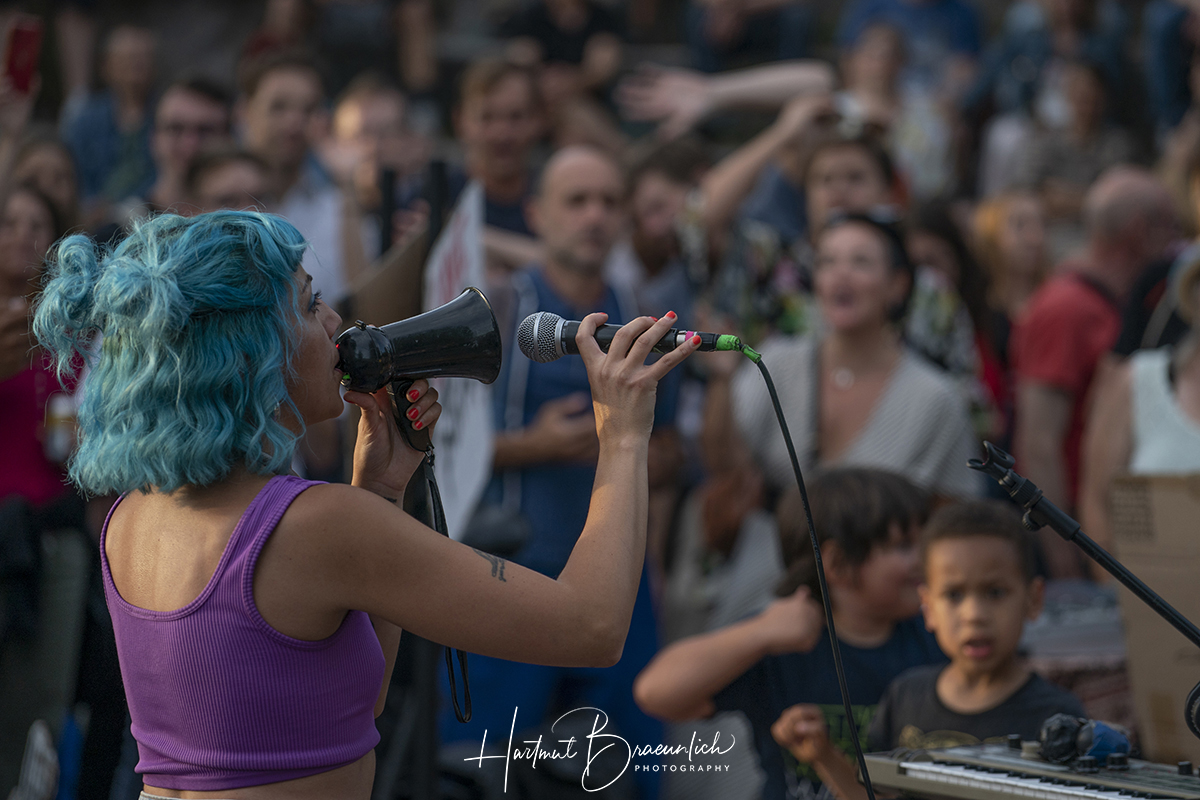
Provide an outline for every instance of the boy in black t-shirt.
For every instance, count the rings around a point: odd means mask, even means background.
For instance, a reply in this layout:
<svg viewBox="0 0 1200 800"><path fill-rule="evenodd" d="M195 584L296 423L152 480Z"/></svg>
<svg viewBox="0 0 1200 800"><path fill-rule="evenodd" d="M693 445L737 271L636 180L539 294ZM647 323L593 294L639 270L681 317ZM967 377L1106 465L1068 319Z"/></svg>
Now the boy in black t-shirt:
<svg viewBox="0 0 1200 800"><path fill-rule="evenodd" d="M820 604L815 568L799 491L784 496L777 513L782 551L789 572L777 590L779 597L760 613L725 628L682 639L663 649L636 679L634 694L639 707L653 716L676 722L709 717L719 711L740 711L746 715L765 777L762 800L824 800L830 796L809 764L798 764L771 739L770 726L784 710L800 702L817 711L831 747L854 750L834 670L831 645ZM823 471L808 483L812 515L822 549L856 728L862 738L881 696L895 678L917 665L945 662L936 642L920 623L918 587L921 577L916 532L928 516L929 497L903 477L876 469L840 468Z"/></svg>
<svg viewBox="0 0 1200 800"><path fill-rule="evenodd" d="M896 678L885 693L868 732L870 750L944 747L976 743L1017 733L1024 739L1036 739L1043 720L1057 713L1087 716L1077 698L1034 674L1017 652L1025 620L1035 619L1042 608L1044 582L1035 576L1032 543L1010 506L998 501L975 501L939 508L922 533L922 559L926 579L920 590L925 623L950 661L950 665L917 667ZM829 745L823 721L804 705L787 709L772 728L772 735L798 759L808 761L843 800L866 796L857 780L853 763Z"/></svg>

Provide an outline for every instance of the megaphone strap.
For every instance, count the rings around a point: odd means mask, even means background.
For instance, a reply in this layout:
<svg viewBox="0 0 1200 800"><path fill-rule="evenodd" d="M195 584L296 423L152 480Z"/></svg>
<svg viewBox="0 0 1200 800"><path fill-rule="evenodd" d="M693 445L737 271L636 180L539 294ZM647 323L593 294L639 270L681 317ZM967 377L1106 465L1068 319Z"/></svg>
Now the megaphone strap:
<svg viewBox="0 0 1200 800"><path fill-rule="evenodd" d="M463 707L459 703L453 663L450 648L445 648L445 654L450 690L450 695L455 715L461 724L470 720L472 716L472 706L469 686L467 654L460 650L454 650L462 672L463 682ZM422 463L423 473L429 490L433 527L441 534L448 536L448 527L441 497L434 471L434 447L431 443L426 451L426 455Z"/></svg>

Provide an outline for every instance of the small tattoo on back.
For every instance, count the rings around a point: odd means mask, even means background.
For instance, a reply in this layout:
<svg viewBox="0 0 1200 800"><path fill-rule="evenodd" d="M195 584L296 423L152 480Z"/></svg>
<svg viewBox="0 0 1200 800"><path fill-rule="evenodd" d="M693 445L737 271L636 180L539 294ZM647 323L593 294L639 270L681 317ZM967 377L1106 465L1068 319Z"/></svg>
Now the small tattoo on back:
<svg viewBox="0 0 1200 800"><path fill-rule="evenodd" d="M507 582L504 576L505 560L491 554L483 552L475 548L472 548L478 555L491 563L492 569L492 577L498 578L500 582Z"/></svg>

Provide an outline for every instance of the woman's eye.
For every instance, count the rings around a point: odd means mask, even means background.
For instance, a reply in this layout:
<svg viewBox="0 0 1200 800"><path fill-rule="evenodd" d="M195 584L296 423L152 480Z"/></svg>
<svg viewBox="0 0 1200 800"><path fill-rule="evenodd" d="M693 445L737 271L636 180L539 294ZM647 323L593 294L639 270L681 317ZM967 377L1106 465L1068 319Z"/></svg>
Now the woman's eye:
<svg viewBox="0 0 1200 800"><path fill-rule="evenodd" d="M309 311L315 311L322 297L322 291L315 291L313 295Z"/></svg>

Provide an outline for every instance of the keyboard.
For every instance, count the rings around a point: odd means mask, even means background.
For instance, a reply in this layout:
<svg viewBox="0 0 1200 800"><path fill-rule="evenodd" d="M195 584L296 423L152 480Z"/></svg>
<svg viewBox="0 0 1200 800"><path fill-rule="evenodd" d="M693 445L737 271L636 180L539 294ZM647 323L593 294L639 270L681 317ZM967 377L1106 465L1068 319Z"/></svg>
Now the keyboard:
<svg viewBox="0 0 1200 800"><path fill-rule="evenodd" d="M1200 800L1200 777L1181 773L1178 767L1130 759L1126 770L1109 769L1102 766L1097 771L1079 772L1066 765L1051 764L1038 758L1022 757L1020 750L1004 744L987 744L934 750L902 750L889 754L868 754L865 759L872 782L879 792L935 800L954 798L964 800L1008 800L1012 798L1036 798L1040 800L1122 800L1129 798Z"/></svg>

